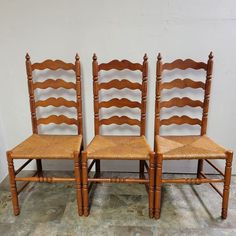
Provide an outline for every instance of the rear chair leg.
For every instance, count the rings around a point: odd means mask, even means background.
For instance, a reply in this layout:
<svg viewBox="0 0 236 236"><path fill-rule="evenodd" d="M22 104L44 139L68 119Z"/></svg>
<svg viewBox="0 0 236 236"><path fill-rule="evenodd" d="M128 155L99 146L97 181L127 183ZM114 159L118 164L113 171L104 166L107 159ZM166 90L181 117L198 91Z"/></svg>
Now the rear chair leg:
<svg viewBox="0 0 236 236"><path fill-rule="evenodd" d="M13 160L11 156L11 152L9 150L7 153L8 166L9 172L10 188L12 197L13 211L15 216L19 215L20 213L19 203L18 200L18 196L16 184L15 177L15 173Z"/></svg>
<svg viewBox="0 0 236 236"><path fill-rule="evenodd" d="M77 198L78 212L79 216L82 216L83 214L82 196L81 181L81 163L80 156L78 152L75 152L74 155L74 169L75 175L76 191Z"/></svg>
<svg viewBox="0 0 236 236"><path fill-rule="evenodd" d="M99 160L95 160L95 167L96 177L98 177L99 179L100 175L100 165L101 161Z"/></svg>
<svg viewBox="0 0 236 236"><path fill-rule="evenodd" d="M202 177L200 173L203 171L203 162L204 160L203 159L199 159L198 162L197 174L197 178L201 178Z"/></svg>
<svg viewBox="0 0 236 236"><path fill-rule="evenodd" d="M140 160L139 163L139 178L142 179L144 178L144 165L145 161L144 160Z"/></svg>
<svg viewBox="0 0 236 236"><path fill-rule="evenodd" d="M154 190L155 174L155 153L150 153L150 164L149 171L150 169L149 174L149 217L152 218L153 218L154 214Z"/></svg>
<svg viewBox="0 0 236 236"><path fill-rule="evenodd" d="M222 213L221 215L222 219L226 219L227 217L228 208L229 196L230 189L231 175L231 171L233 155L233 152L227 152L227 156L225 170L224 188L223 193L222 209Z"/></svg>
<svg viewBox="0 0 236 236"><path fill-rule="evenodd" d="M157 154L156 158L157 158L156 164L157 162L156 171L156 181L155 198L155 219L159 219L160 218L161 204L161 196L162 178L162 166L163 158L162 154Z"/></svg>
<svg viewBox="0 0 236 236"><path fill-rule="evenodd" d="M88 196L88 168L87 157L87 153L83 151L82 154L82 180L83 188L82 186L83 192L83 208L84 216L88 216L89 215L89 211Z"/></svg>
<svg viewBox="0 0 236 236"><path fill-rule="evenodd" d="M42 167L42 160L40 159L36 159L37 170L38 174L37 172L38 176L43 176Z"/></svg>

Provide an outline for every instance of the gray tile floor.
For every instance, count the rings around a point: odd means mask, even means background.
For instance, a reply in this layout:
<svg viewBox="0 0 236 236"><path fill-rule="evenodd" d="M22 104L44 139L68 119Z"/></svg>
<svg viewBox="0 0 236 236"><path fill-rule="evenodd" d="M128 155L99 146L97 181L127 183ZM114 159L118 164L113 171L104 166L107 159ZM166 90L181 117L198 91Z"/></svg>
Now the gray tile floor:
<svg viewBox="0 0 236 236"><path fill-rule="evenodd" d="M232 179L229 213L227 220L221 220L220 216L221 208L221 197L208 185L203 184L201 185L165 184L163 188L161 220L153 220L148 218L148 200L146 191L144 186L140 184L98 184L91 192L90 199L92 207L89 217L79 217L77 214L77 208L73 183L54 184L40 183L32 183L21 193L20 198L21 213L18 217L13 216L12 212L11 197L9 191L8 179L4 180L0 185L0 235L53 235L106 235L110 236L117 235L123 236L130 235L139 236L143 235L147 236L152 235L212 235L216 236L221 235L236 235L236 175ZM73 174L68 172L47 172L48 176L54 175L67 176ZM110 173L106 173L103 175L122 176L134 176L134 174ZM30 172L24 172L27 176Z"/></svg>

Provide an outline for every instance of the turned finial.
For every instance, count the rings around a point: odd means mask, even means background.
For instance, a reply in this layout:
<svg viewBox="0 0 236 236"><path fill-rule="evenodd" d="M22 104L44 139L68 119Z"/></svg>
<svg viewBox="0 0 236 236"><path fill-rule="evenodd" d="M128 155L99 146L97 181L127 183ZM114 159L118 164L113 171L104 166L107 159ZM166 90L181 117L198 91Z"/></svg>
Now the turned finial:
<svg viewBox="0 0 236 236"><path fill-rule="evenodd" d="M30 59L30 57L28 53L27 52L25 58L28 62Z"/></svg>
<svg viewBox="0 0 236 236"><path fill-rule="evenodd" d="M76 61L78 61L80 58L77 52L75 57Z"/></svg>
<svg viewBox="0 0 236 236"><path fill-rule="evenodd" d="M95 53L93 55L93 60L96 61L97 59L97 57Z"/></svg>
<svg viewBox="0 0 236 236"><path fill-rule="evenodd" d="M158 53L157 59L158 59L159 62L162 58L161 53Z"/></svg>
<svg viewBox="0 0 236 236"><path fill-rule="evenodd" d="M208 59L213 59L214 55L213 57L213 52L211 51L208 57L210 58Z"/></svg>
<svg viewBox="0 0 236 236"><path fill-rule="evenodd" d="M147 54L145 52L143 59L145 61L149 60L148 59Z"/></svg>

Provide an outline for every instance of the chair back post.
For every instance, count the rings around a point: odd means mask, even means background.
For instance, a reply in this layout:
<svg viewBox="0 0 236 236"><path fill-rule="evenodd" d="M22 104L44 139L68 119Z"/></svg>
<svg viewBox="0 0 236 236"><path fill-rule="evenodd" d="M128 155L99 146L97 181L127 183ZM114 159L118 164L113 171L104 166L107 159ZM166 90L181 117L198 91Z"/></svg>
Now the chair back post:
<svg viewBox="0 0 236 236"><path fill-rule="evenodd" d="M75 61L75 65L76 83L76 89L77 107L77 120L78 120L77 124L78 130L78 134L83 135L83 124L82 111L82 107L81 90L81 74L80 63L80 59L78 54L76 54Z"/></svg>
<svg viewBox="0 0 236 236"><path fill-rule="evenodd" d="M25 57L26 61L26 68L28 84L29 97L30 103L31 116L32 126L32 132L35 134L39 133L38 132L37 122L36 113L35 101L33 85L32 68L32 67L29 54L27 53Z"/></svg>
<svg viewBox="0 0 236 236"><path fill-rule="evenodd" d="M161 54L159 53L157 58L156 69L156 89L155 106L155 136L159 135L160 129L160 102L161 90L161 86L162 68L162 61ZM154 136L154 141L155 139L155 137Z"/></svg>
<svg viewBox="0 0 236 236"><path fill-rule="evenodd" d="M146 110L147 92L147 84L148 66L148 58L146 53L143 58L143 62L142 79L142 98L141 115L141 124L140 135L144 135L145 137L146 123Z"/></svg>
<svg viewBox="0 0 236 236"><path fill-rule="evenodd" d="M206 80L205 87L204 101L203 106L202 122L201 129L201 135L205 135L207 130L208 113L209 107L210 92L211 88L212 75L213 65L213 53L211 52L208 57L207 70Z"/></svg>
<svg viewBox="0 0 236 236"><path fill-rule="evenodd" d="M95 131L95 135L98 135L99 133L99 101L98 92L99 94L98 85L98 66L97 57L95 53L93 56L93 62L92 66L93 72L93 85L94 103L94 125L95 125L94 129Z"/></svg>

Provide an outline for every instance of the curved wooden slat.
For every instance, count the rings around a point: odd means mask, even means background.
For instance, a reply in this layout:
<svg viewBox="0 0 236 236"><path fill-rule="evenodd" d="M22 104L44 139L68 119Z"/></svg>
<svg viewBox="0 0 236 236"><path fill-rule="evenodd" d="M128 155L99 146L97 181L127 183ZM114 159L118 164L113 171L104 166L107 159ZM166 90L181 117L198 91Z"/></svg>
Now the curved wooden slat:
<svg viewBox="0 0 236 236"><path fill-rule="evenodd" d="M130 82L131 81L125 79L121 80L115 79L116 80L112 80L108 82L100 83L98 86L98 88L99 90L104 89L106 90L114 88L119 90L127 88L128 89L135 90L139 89L137 90L142 90L142 85L140 83L136 83Z"/></svg>
<svg viewBox="0 0 236 236"><path fill-rule="evenodd" d="M183 59L178 59L170 63L166 63L162 65L162 70L168 70L179 69L183 70L191 68L194 69L198 70L201 69L207 70L207 64L203 62L197 62L191 59L181 60Z"/></svg>
<svg viewBox="0 0 236 236"><path fill-rule="evenodd" d="M66 63L60 60L51 60L49 59L42 62L38 63L36 63L32 64L32 70L42 70L46 69L55 70L61 69L66 70L75 70L75 65L71 63Z"/></svg>
<svg viewBox="0 0 236 236"><path fill-rule="evenodd" d="M64 124L62 123L69 125L77 125L77 120L73 118L69 118L63 115L58 115L60 116L55 115L51 115L51 116L45 118L41 118L37 120L37 124L40 125L40 124L44 124L44 125L52 123L57 124Z"/></svg>
<svg viewBox="0 0 236 236"><path fill-rule="evenodd" d="M184 124L195 125L201 125L201 123L202 123L200 119L195 118L191 118L187 116L183 115L185 116L173 116L167 119L164 119L160 121L160 125L169 125L173 124L180 125Z"/></svg>
<svg viewBox="0 0 236 236"><path fill-rule="evenodd" d="M203 105L203 102L199 100L193 100L187 97L182 97L184 98L173 98L167 101L164 101L160 103L160 107L163 108L163 107L168 108L176 106L179 107L189 106L192 107L201 107L202 109Z"/></svg>
<svg viewBox="0 0 236 236"><path fill-rule="evenodd" d="M116 98L112 99L108 101L104 101L99 103L99 108L105 107L104 108L117 107L121 108L122 107L139 108L141 109L141 103L134 101L130 101L129 99L123 98L121 99Z"/></svg>
<svg viewBox="0 0 236 236"><path fill-rule="evenodd" d="M139 126L141 125L140 121L136 119L132 119L126 116L112 116L112 117L105 119L103 119L99 121L99 125L108 125L112 124L123 125L121 124L135 125Z"/></svg>
<svg viewBox="0 0 236 236"><path fill-rule="evenodd" d="M61 79L55 79L57 80L52 79L48 79L42 82L37 82L33 84L33 88L36 89L44 89L51 88L56 89L60 88L69 89L76 89L76 87L75 83L65 81Z"/></svg>
<svg viewBox="0 0 236 236"><path fill-rule="evenodd" d="M127 60L123 60L121 61L117 60L113 60L107 63L103 63L98 66L99 71L102 70L103 70L107 71L112 69L121 70L128 69L133 71L138 70L142 71L143 69L142 65L138 63L133 63Z"/></svg>
<svg viewBox="0 0 236 236"><path fill-rule="evenodd" d="M161 89L166 89L179 88L183 89L184 88L188 88L188 87L196 89L200 88L205 89L205 83L200 81L194 81L190 79L186 78L187 79L175 79L169 82L162 83L161 85Z"/></svg>
<svg viewBox="0 0 236 236"><path fill-rule="evenodd" d="M49 98L45 100L40 100L36 102L35 101L35 106L37 107L41 106L42 107L52 106L57 107L61 106L70 107L77 107L77 105L75 101L69 101L61 97L57 98L52 97L50 98Z"/></svg>

